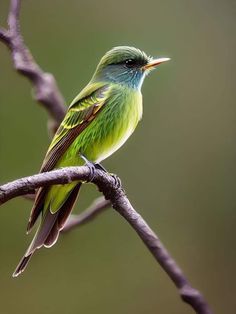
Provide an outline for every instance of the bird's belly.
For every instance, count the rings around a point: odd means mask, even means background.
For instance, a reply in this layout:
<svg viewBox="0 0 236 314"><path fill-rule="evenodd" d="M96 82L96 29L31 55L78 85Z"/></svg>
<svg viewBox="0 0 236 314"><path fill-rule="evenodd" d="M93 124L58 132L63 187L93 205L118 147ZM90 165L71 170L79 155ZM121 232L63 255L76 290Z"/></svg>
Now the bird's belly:
<svg viewBox="0 0 236 314"><path fill-rule="evenodd" d="M135 126L129 126L126 130L119 135L115 134L111 134L107 139L107 143L106 140L102 143L99 143L98 147L97 156L94 156L96 160L94 160L98 163L107 158L120 148L127 140L133 132L135 128ZM118 132L120 131L119 129Z"/></svg>

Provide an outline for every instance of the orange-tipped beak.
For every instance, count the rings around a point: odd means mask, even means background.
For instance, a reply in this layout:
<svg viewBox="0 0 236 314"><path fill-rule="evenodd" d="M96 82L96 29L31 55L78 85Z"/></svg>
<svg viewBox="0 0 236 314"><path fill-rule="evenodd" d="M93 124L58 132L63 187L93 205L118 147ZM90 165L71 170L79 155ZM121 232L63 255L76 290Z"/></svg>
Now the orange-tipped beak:
<svg viewBox="0 0 236 314"><path fill-rule="evenodd" d="M152 60L147 64L144 66L143 67L144 70L151 69L157 66L162 63L170 60L170 58L166 58L162 57L164 58L160 58Z"/></svg>

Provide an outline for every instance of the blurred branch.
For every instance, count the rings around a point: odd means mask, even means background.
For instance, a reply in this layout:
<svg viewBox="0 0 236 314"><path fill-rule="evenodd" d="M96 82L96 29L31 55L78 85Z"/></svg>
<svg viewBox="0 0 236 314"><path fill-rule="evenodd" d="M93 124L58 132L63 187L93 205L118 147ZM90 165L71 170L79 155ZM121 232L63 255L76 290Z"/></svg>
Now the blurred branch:
<svg viewBox="0 0 236 314"><path fill-rule="evenodd" d="M22 196L23 198L29 201L34 201L35 199L35 195L36 197L35 191L32 191L32 193L29 193Z"/></svg>
<svg viewBox="0 0 236 314"><path fill-rule="evenodd" d="M67 221L62 231L62 232L66 233L79 226L91 221L92 220L98 215L102 213L104 213L102 212L110 207L111 207L111 202L103 197L98 197L100 198L95 199L91 205L83 212L81 214L75 215L72 214Z"/></svg>
<svg viewBox="0 0 236 314"><path fill-rule="evenodd" d="M95 169L94 175L92 181L104 195L105 199L109 201L114 209L132 226L156 260L161 266L176 286L183 301L192 306L196 313L201 314L208 314L212 313L200 292L191 286L182 271L170 255L157 236L141 216L132 206L124 191L121 186L117 187L116 180L109 174L97 169ZM31 176L19 179L1 186L0 187L0 205L15 197L29 193L42 186L54 184L65 184L75 180L90 181L91 177L90 169L86 166L80 167L69 167L38 174ZM79 223L77 218L77 225L82 223L81 221L88 221L89 217L94 217L95 213L97 214L104 209L105 204L95 209L91 210L81 218Z"/></svg>
<svg viewBox="0 0 236 314"><path fill-rule="evenodd" d="M35 61L28 48L25 46L23 38L21 34L19 20L20 5L21 1L19 0L11 0L11 3L8 18L8 29L0 28L0 40L10 49L15 69L30 80L34 88L34 98L44 106L50 115L54 122L52 127L54 131L62 120L66 112L63 98L58 88L53 75L49 73L44 72Z"/></svg>

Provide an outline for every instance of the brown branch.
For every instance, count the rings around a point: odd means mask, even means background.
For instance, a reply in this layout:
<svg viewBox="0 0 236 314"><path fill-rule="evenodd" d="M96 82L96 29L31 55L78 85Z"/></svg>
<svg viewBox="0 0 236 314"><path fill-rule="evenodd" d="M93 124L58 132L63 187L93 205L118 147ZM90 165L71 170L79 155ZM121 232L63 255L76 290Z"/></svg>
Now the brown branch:
<svg viewBox="0 0 236 314"><path fill-rule="evenodd" d="M111 202L112 206L120 215L124 217L137 233L154 257L171 279L177 288L182 299L187 303L199 314L210 314L212 313L208 305L199 291L192 287L179 267L168 252L157 236L141 216L133 208L122 187L117 187L113 176L96 169L94 175L92 182L97 185L100 191L104 194L105 198ZM26 194L42 186L54 184L65 184L75 180L89 181L91 174L89 168L85 166L80 167L70 167L43 173L19 179L1 186L0 187L0 205L17 196Z"/></svg>
<svg viewBox="0 0 236 314"><path fill-rule="evenodd" d="M8 17L8 29L0 28L0 40L7 45L11 52L14 66L17 71L26 77L30 80L33 86L34 90L34 98L44 106L54 121L53 128L55 130L62 120L66 112L66 108L64 105L64 101L62 96L58 88L54 77L52 74L43 72L39 65L35 61L29 50L25 45L20 30L19 20L20 4L20 0L11 0L11 4Z"/></svg>
<svg viewBox="0 0 236 314"><path fill-rule="evenodd" d="M84 166L85 167L73 167L63 168L59 170L55 170L50 172L46 172L27 177L16 180L6 184L0 186L0 205L3 204L9 200L18 196L24 195L31 194L37 189L41 186L56 184L60 183L61 184L65 184L74 181L79 176L79 179L86 181L90 173L88 167ZM79 174L76 171L79 170Z"/></svg>

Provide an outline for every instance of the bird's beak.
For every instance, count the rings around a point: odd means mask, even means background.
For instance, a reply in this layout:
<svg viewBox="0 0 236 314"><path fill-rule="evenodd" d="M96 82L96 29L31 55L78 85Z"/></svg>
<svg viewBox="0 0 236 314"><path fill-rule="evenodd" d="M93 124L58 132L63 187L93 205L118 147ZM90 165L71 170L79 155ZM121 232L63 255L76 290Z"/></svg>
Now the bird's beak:
<svg viewBox="0 0 236 314"><path fill-rule="evenodd" d="M170 58L166 58L162 57L164 58L159 58L151 60L149 63L144 66L143 67L144 70L150 70L154 68L160 64L162 63L170 60Z"/></svg>

